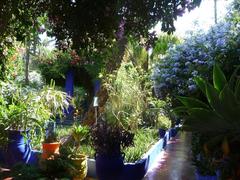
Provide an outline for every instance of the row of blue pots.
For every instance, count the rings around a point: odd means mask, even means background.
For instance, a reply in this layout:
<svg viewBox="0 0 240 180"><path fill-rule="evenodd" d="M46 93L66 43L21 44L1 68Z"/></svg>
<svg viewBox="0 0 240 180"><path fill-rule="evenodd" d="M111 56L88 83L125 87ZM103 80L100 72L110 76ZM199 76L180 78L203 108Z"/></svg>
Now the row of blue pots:
<svg viewBox="0 0 240 180"><path fill-rule="evenodd" d="M145 174L147 169L148 163L149 159L144 159L136 164L130 164L124 165L124 155L120 154L115 156L111 156L102 154L98 154L95 159L96 161L96 174L98 179L101 180L113 180L111 179L118 180L133 180L131 179L137 180L141 180ZM159 134L160 138L163 138L163 146L161 147L165 147L170 137L172 137L176 136L177 132L176 128L173 128L169 130L169 135L165 137L166 131L166 130L159 129Z"/></svg>

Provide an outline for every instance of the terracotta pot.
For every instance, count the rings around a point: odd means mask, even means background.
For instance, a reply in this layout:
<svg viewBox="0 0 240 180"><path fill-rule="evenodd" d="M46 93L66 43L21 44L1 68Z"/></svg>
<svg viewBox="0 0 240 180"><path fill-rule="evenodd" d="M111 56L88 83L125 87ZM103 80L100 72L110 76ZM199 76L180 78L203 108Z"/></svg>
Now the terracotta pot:
<svg viewBox="0 0 240 180"><path fill-rule="evenodd" d="M59 151L60 143L56 142L54 143L43 143L42 146L42 159L47 159L51 156L55 154L59 154Z"/></svg>
<svg viewBox="0 0 240 180"><path fill-rule="evenodd" d="M70 174L73 176L73 180L84 180L85 176L86 178L87 172L87 156L83 154L80 154L75 157L70 157L71 160L74 167L74 168L69 169Z"/></svg>

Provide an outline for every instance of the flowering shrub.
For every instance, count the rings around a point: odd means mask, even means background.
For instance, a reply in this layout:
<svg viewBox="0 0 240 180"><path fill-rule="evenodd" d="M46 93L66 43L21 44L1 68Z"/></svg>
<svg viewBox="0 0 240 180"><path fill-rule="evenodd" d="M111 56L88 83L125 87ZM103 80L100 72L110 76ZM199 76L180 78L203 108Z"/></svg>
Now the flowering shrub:
<svg viewBox="0 0 240 180"><path fill-rule="evenodd" d="M6 80L14 80L18 75L22 75L24 73L23 64L23 58L22 56L23 52L23 48L21 48L19 43L13 38L7 37L5 40L5 42L0 44L0 78Z"/></svg>
<svg viewBox="0 0 240 180"><path fill-rule="evenodd" d="M33 88L40 89L45 85L42 79L42 78L41 74L36 71L32 71L30 72L29 73L29 83L28 85ZM15 83L22 84L26 83L25 82L25 77L22 73L22 75L18 75L15 79Z"/></svg>
<svg viewBox="0 0 240 180"><path fill-rule="evenodd" d="M57 79L65 77L66 72L71 68L77 67L80 66L81 62L81 59L75 50L68 50L64 51L60 50L56 50L51 52L44 50L46 51L41 52L36 58L35 61L39 68L43 76L48 80L53 79Z"/></svg>
<svg viewBox="0 0 240 180"><path fill-rule="evenodd" d="M240 54L240 15L238 11L232 10L226 19L222 22L214 26L206 33L198 32L194 34L189 38L185 40L182 44L174 46L168 49L167 55L163 59L159 60L159 62L155 67L153 75L155 90L157 96L162 97L178 95L188 95L196 92L196 86L193 79L197 76L200 76L211 80L211 73L212 67L215 61L219 62L223 66L223 70L228 74L232 74L231 73L234 68L234 65L240 64L239 60Z"/></svg>

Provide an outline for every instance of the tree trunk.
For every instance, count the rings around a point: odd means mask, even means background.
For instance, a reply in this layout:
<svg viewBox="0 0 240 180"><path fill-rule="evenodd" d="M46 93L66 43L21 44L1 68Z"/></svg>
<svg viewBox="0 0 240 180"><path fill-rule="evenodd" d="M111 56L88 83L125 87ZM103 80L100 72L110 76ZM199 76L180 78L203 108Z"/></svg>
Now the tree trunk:
<svg viewBox="0 0 240 180"><path fill-rule="evenodd" d="M123 37L123 38L118 41L118 46L117 44L118 51L117 53L113 53L112 59L109 63L106 68L106 72L109 74L113 73L113 71L119 69L120 66L125 52L125 48L127 44L127 39ZM98 113L101 114L104 110L104 106L108 99L108 93L107 89L103 86L101 86L101 87L97 94L98 100ZM96 117L95 116L95 110L93 106L93 104L91 104L84 118L83 123L83 124L88 125L93 125L95 121Z"/></svg>
<svg viewBox="0 0 240 180"><path fill-rule="evenodd" d="M28 84L29 84L29 68L30 54L30 40L27 41L26 50L26 57L25 61L26 59L25 66L25 83Z"/></svg>

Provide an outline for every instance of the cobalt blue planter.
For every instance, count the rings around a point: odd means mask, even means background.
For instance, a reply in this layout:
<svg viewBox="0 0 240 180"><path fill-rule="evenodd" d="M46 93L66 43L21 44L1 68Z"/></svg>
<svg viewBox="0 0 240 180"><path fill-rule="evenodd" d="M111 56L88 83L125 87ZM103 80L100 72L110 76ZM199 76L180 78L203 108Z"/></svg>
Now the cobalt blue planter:
<svg viewBox="0 0 240 180"><path fill-rule="evenodd" d="M129 163L124 165L124 169L122 174L121 176L121 180L142 180L142 179L146 173L148 169L149 159L150 158L145 158L140 160L135 163Z"/></svg>
<svg viewBox="0 0 240 180"><path fill-rule="evenodd" d="M10 167L17 163L28 163L31 161L29 161L31 157L31 148L29 142L29 140L24 139L23 135L21 134L25 131L9 130L8 133L9 143L8 143L6 152L4 153L5 161L6 165L7 165Z"/></svg>
<svg viewBox="0 0 240 180"><path fill-rule="evenodd" d="M66 75L65 88L66 93L70 96L73 97L74 91L74 73L73 69L70 69L67 73ZM73 106L69 106L67 111L65 111L65 115L66 114L68 115L72 113L74 109Z"/></svg>
<svg viewBox="0 0 240 180"><path fill-rule="evenodd" d="M100 90L101 85L101 81L97 79L97 80L94 81L94 95L96 96L98 91Z"/></svg>
<svg viewBox="0 0 240 180"><path fill-rule="evenodd" d="M206 175L206 176L200 174L198 170L196 170L195 173L196 180L218 180L219 179L218 174L218 173L217 171L217 175L212 175L214 176L210 175Z"/></svg>
<svg viewBox="0 0 240 180"><path fill-rule="evenodd" d="M171 137L175 137L177 134L177 129L175 128L171 128L170 131L170 135Z"/></svg>
<svg viewBox="0 0 240 180"><path fill-rule="evenodd" d="M0 147L0 164L3 163L4 163L4 158L3 151Z"/></svg>
<svg viewBox="0 0 240 180"><path fill-rule="evenodd" d="M159 128L159 136L160 138L164 138L165 134L166 134L166 130Z"/></svg>
<svg viewBox="0 0 240 180"><path fill-rule="evenodd" d="M120 176L123 170L124 165L123 160L124 160L124 156L121 155L117 156L110 156L102 154L98 154L96 157L96 170L97 178L100 180L118 180L122 178Z"/></svg>

